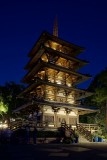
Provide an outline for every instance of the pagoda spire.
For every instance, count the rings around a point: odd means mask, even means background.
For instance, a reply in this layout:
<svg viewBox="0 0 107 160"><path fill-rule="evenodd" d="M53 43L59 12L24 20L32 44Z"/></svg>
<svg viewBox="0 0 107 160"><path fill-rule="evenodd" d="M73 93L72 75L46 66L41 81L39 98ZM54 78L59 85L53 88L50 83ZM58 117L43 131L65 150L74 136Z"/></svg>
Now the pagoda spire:
<svg viewBox="0 0 107 160"><path fill-rule="evenodd" d="M53 31L53 35L57 37L58 37L58 25L57 16L54 21Z"/></svg>

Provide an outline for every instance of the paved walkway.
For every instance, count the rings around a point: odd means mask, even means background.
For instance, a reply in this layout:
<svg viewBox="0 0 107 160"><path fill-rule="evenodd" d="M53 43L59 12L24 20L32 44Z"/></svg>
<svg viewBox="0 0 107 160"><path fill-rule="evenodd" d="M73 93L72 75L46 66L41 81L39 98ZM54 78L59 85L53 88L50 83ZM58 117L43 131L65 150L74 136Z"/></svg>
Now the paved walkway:
<svg viewBox="0 0 107 160"><path fill-rule="evenodd" d="M12 145L14 144L5 145L1 147L0 160L46 160L44 159L51 160L89 160L107 160L107 144L105 143L83 143L79 144L72 144L68 145L58 144L38 144L36 145L30 144L31 145L17 144Z"/></svg>

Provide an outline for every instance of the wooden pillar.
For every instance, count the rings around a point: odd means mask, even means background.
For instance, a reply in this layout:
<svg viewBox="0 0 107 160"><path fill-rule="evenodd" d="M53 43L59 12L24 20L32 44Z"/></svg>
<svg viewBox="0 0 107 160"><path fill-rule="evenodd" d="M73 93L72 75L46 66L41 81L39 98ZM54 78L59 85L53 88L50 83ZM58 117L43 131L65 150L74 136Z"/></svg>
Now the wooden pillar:
<svg viewBox="0 0 107 160"><path fill-rule="evenodd" d="M66 124L70 125L69 124L69 113L66 113Z"/></svg>
<svg viewBox="0 0 107 160"><path fill-rule="evenodd" d="M48 81L48 70L49 69L45 68L45 80Z"/></svg>
<svg viewBox="0 0 107 160"><path fill-rule="evenodd" d="M54 127L57 127L57 113L59 109L60 108L54 107L51 108L54 110Z"/></svg>
<svg viewBox="0 0 107 160"><path fill-rule="evenodd" d="M65 107L66 115L66 124L70 125L69 124L69 116L70 110L66 108Z"/></svg>
<svg viewBox="0 0 107 160"><path fill-rule="evenodd" d="M79 113L77 116L77 125L79 122Z"/></svg>
<svg viewBox="0 0 107 160"><path fill-rule="evenodd" d="M54 127L57 127L57 113L58 112L54 111Z"/></svg>
<svg viewBox="0 0 107 160"><path fill-rule="evenodd" d="M45 119L44 112L44 106L42 109L42 126L44 126Z"/></svg>

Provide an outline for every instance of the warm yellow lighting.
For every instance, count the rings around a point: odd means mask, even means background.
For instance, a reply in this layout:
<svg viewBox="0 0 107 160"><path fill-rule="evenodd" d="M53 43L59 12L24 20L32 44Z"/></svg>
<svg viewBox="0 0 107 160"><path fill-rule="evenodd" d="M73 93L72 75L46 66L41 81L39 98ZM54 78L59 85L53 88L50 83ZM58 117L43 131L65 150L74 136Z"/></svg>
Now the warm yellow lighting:
<svg viewBox="0 0 107 160"><path fill-rule="evenodd" d="M51 45L52 49L56 50L58 45L59 45L59 44L55 42L51 42Z"/></svg>
<svg viewBox="0 0 107 160"><path fill-rule="evenodd" d="M66 115L65 111L63 110L59 110L57 114L60 115Z"/></svg>
<svg viewBox="0 0 107 160"><path fill-rule="evenodd" d="M47 126L51 127L54 127L54 124L50 124Z"/></svg>
<svg viewBox="0 0 107 160"><path fill-rule="evenodd" d="M71 116L76 116L78 115L74 112L72 111L68 114Z"/></svg>
<svg viewBox="0 0 107 160"><path fill-rule="evenodd" d="M73 130L76 129L76 125L74 126L73 124L72 127Z"/></svg>
<svg viewBox="0 0 107 160"><path fill-rule="evenodd" d="M67 102L73 104L74 104L75 101L71 99L68 99Z"/></svg>
<svg viewBox="0 0 107 160"><path fill-rule="evenodd" d="M51 79L51 82L54 83L54 79Z"/></svg>
<svg viewBox="0 0 107 160"><path fill-rule="evenodd" d="M49 113L54 114L54 111L51 109L46 108L48 109L44 111L44 113L48 113L51 114Z"/></svg>
<svg viewBox="0 0 107 160"><path fill-rule="evenodd" d="M71 87L71 83L68 83L67 86Z"/></svg>
<svg viewBox="0 0 107 160"><path fill-rule="evenodd" d="M0 128L8 128L8 125L5 123L1 123L0 126Z"/></svg>
<svg viewBox="0 0 107 160"><path fill-rule="evenodd" d="M46 55L44 54L41 58L44 62L48 62L48 59Z"/></svg>
<svg viewBox="0 0 107 160"><path fill-rule="evenodd" d="M3 129L4 128L8 128L8 125L6 124L2 124Z"/></svg>
<svg viewBox="0 0 107 160"><path fill-rule="evenodd" d="M56 80L57 85L58 84L61 84L61 81L60 80Z"/></svg>

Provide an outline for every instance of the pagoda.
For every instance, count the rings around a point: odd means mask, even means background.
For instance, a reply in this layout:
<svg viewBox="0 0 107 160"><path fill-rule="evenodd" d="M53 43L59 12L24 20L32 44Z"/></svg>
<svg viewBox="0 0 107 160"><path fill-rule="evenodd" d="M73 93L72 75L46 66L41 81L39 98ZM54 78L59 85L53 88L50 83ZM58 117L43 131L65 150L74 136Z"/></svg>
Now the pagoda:
<svg viewBox="0 0 107 160"><path fill-rule="evenodd" d="M87 74L82 74L77 71L89 62L81 60L77 57L80 53L84 51L84 48L68 42L58 37L58 33L57 24L55 24L53 31L53 35L47 32L43 32L40 36L36 43L28 55L30 59L25 68L27 71L27 73L21 81L27 84L26 89L20 93L18 97L27 99L29 101L22 106L16 109L14 112L22 112L23 114L30 115L37 117L37 121L42 124L47 123L48 127L60 127L61 123L64 122L69 125L76 126L77 123L79 123L79 116L90 113L96 112L97 110L95 107L82 105L81 100L93 94L87 91L88 90L81 89L77 87L78 84L87 80L92 77Z"/></svg>

